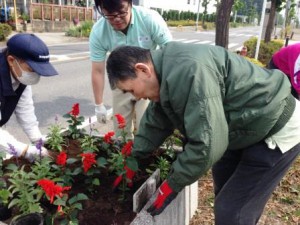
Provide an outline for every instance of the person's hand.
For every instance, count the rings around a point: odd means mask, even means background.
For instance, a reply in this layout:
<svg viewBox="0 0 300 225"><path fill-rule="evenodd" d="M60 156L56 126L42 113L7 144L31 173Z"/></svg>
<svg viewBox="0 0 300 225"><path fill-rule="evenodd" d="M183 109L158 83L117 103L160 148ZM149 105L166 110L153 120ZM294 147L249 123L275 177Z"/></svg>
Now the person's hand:
<svg viewBox="0 0 300 225"><path fill-rule="evenodd" d="M151 214L152 216L159 215L171 202L176 197L178 193L173 191L171 187L169 185L167 181L164 181L160 187L158 188L159 192L157 197L153 204L147 209L147 212Z"/></svg>
<svg viewBox="0 0 300 225"><path fill-rule="evenodd" d="M98 105L95 105L95 114L97 118L98 123L99 122L106 123L107 119L107 110L103 103L102 103Z"/></svg>
<svg viewBox="0 0 300 225"><path fill-rule="evenodd" d="M42 157L48 156L48 150L46 148L42 147L41 146L41 150L40 150L33 145L29 145L22 153L21 156L25 157L27 159L32 162L36 156L39 156L41 154Z"/></svg>
<svg viewBox="0 0 300 225"><path fill-rule="evenodd" d="M125 174L127 181L127 185L128 187L132 187L133 185L133 181L132 183L133 177L134 177L136 172L132 170L126 166L123 168L126 170L126 174ZM120 174L115 180L113 184L113 190L117 190L116 189L119 185L123 178L122 174L121 176Z"/></svg>

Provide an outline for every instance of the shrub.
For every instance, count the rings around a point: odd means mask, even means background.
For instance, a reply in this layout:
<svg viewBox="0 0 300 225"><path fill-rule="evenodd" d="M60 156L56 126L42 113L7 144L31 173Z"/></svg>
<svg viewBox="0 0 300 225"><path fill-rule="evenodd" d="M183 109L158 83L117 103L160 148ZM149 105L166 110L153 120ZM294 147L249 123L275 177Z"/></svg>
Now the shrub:
<svg viewBox="0 0 300 225"><path fill-rule="evenodd" d="M260 44L258 59L261 63L266 64L269 62L273 54L277 51L283 47L283 40L273 40L268 43L266 43L262 40ZM244 41L244 46L246 46L248 51L247 54L248 57L253 58L255 57L255 53L257 41L257 39L258 38L254 37L252 38L251 38L245 42Z"/></svg>
<svg viewBox="0 0 300 225"><path fill-rule="evenodd" d="M93 26L93 21L85 21L81 24L81 28L82 36L87 37L89 37L91 30Z"/></svg>
<svg viewBox="0 0 300 225"><path fill-rule="evenodd" d="M83 21L80 26L70 28L66 33L66 36L77 37L89 37L93 24L93 21Z"/></svg>
<svg viewBox="0 0 300 225"><path fill-rule="evenodd" d="M291 26L288 26L280 30L280 38L286 38L286 36L291 36L292 32L292 30Z"/></svg>
<svg viewBox="0 0 300 225"><path fill-rule="evenodd" d="M169 20L165 22L167 23L167 25L172 27L176 26L175 27L180 25L181 26L193 26L195 25L195 21L191 20L181 20L177 21L173 20Z"/></svg>
<svg viewBox="0 0 300 225"><path fill-rule="evenodd" d="M255 64L262 67L265 67L265 65L258 60L257 60L254 58L245 57L246 59Z"/></svg>
<svg viewBox="0 0 300 225"><path fill-rule="evenodd" d="M0 41L3 41L11 34L12 30L11 26L10 26L7 24L0 24Z"/></svg>

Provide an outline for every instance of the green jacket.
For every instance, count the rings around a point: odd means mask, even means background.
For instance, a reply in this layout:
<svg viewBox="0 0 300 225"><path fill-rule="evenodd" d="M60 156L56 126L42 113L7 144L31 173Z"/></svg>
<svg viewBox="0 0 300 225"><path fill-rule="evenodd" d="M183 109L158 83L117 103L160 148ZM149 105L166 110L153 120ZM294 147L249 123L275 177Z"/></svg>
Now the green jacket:
<svg viewBox="0 0 300 225"><path fill-rule="evenodd" d="M160 146L176 127L187 139L183 152L178 154L177 158L172 165L172 169L168 179L169 185L177 192L198 179L222 156L227 149L240 149L255 144L281 129L291 116L295 106L295 101L290 94L291 90L290 83L286 76L278 70L268 70L260 67L248 61L241 56L227 51L223 48L209 45L189 44L170 42L162 49L151 52L154 65L160 84L160 102L149 105L141 121L139 132L135 138L132 154L137 157L142 157Z"/></svg>

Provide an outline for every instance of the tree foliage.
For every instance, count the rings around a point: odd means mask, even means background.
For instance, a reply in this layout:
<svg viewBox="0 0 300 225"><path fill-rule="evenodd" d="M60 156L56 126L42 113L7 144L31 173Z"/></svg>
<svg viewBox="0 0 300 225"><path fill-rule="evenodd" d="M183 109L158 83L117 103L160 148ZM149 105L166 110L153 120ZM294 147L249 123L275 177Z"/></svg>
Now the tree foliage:
<svg viewBox="0 0 300 225"><path fill-rule="evenodd" d="M240 0L235 0L234 3L233 7L234 15L234 21L232 22L236 22L236 16L238 11L245 7L245 5L244 1Z"/></svg>

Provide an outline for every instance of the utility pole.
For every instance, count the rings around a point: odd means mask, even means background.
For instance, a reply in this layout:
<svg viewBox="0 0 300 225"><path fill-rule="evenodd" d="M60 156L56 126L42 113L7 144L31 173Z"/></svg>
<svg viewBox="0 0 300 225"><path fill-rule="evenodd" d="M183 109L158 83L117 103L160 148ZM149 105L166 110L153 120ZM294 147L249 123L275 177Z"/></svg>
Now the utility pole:
<svg viewBox="0 0 300 225"><path fill-rule="evenodd" d="M9 21L8 20L7 15L7 7L6 0L4 0L4 8L5 18L5 22Z"/></svg>
<svg viewBox="0 0 300 225"><path fill-rule="evenodd" d="M256 61L258 59L258 55L259 51L261 38L263 29L264 20L265 16L266 4L267 0L263 0L262 15L261 14L260 26L260 30L257 41L256 49L255 53L255 57Z"/></svg>
<svg viewBox="0 0 300 225"><path fill-rule="evenodd" d="M199 0L198 3L198 7L196 21L196 30L197 32L198 28L199 14L200 8L201 0Z"/></svg>

